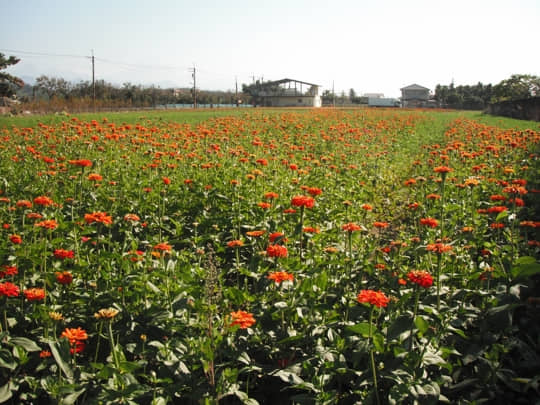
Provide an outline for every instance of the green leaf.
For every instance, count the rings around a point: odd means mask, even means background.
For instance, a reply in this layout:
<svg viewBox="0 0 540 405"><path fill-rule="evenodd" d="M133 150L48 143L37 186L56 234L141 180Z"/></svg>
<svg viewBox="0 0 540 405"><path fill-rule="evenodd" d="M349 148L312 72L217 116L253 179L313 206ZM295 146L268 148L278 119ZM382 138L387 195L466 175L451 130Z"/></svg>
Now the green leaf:
<svg viewBox="0 0 540 405"><path fill-rule="evenodd" d="M421 335L424 335L425 333L429 328L429 324L423 317L419 316L418 316L414 319L414 323L415 325L418 329Z"/></svg>
<svg viewBox="0 0 540 405"><path fill-rule="evenodd" d="M280 370L272 374L277 377L278 377L283 381L295 385L304 383L304 381L297 375L291 372L284 370Z"/></svg>
<svg viewBox="0 0 540 405"><path fill-rule="evenodd" d="M359 334L366 338L369 337L369 328L370 330L369 322L363 322L358 324L346 327L346 330L350 332L355 334Z"/></svg>
<svg viewBox="0 0 540 405"><path fill-rule="evenodd" d="M384 337L383 335L379 333L375 333L373 336L373 344L377 352L382 353L384 352Z"/></svg>
<svg viewBox="0 0 540 405"><path fill-rule="evenodd" d="M507 217L509 215L507 210L500 212L497 216L495 220L495 222L499 222L503 219Z"/></svg>
<svg viewBox="0 0 540 405"><path fill-rule="evenodd" d="M10 387L11 382L9 382L4 385L5 386L0 387L0 403L3 403L10 399L12 397L12 393Z"/></svg>
<svg viewBox="0 0 540 405"><path fill-rule="evenodd" d="M511 269L512 278L516 279L523 278L527 278L540 273L540 263L537 263L535 259L527 256L528 257L521 257L516 261L517 265Z"/></svg>
<svg viewBox="0 0 540 405"><path fill-rule="evenodd" d="M21 337L14 337L9 340L9 343L23 348L27 351L29 352L36 351L41 351L41 348L33 341L27 338Z"/></svg>
<svg viewBox="0 0 540 405"><path fill-rule="evenodd" d="M71 405L75 403L80 395L85 391L85 388L82 389L74 392L64 397L63 398L61 403L64 405Z"/></svg>
<svg viewBox="0 0 540 405"><path fill-rule="evenodd" d="M56 362L60 368L64 373L69 380L73 379L73 371L70 364L71 358L69 343L67 340L63 339L60 341L50 341L49 345L52 354Z"/></svg>

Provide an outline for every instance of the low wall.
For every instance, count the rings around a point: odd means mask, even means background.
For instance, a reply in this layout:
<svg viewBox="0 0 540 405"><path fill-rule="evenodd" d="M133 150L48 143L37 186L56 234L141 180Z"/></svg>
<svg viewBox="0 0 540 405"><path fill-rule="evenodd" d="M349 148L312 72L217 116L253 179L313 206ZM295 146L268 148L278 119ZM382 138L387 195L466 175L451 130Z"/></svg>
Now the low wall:
<svg viewBox="0 0 540 405"><path fill-rule="evenodd" d="M540 97L534 97L536 98L531 98L519 100L506 101L492 104L489 105L487 111L488 114L508 117L518 119L537 121L540 121Z"/></svg>

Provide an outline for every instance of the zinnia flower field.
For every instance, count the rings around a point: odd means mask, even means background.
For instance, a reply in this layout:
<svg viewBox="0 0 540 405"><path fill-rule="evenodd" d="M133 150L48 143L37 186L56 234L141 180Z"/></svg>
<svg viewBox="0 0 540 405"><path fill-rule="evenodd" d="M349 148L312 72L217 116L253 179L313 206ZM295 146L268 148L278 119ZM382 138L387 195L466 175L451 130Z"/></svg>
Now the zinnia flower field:
<svg viewBox="0 0 540 405"><path fill-rule="evenodd" d="M436 111L377 110L256 110L201 119L197 122L141 117L135 123L104 117L89 119L68 116L56 123L31 126L7 125L0 132L0 403L17 404L531 404L540 401L540 145L540 126L536 123Z"/></svg>

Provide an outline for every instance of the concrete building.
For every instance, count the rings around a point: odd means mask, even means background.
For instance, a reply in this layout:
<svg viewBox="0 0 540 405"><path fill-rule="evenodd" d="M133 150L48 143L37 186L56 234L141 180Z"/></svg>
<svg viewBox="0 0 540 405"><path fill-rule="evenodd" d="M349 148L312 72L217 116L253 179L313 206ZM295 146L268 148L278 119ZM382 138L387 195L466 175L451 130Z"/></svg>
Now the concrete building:
<svg viewBox="0 0 540 405"><path fill-rule="evenodd" d="M264 82L259 85L256 95L259 102L262 106L273 107L321 107L322 103L320 93L320 85L314 84L292 79L287 78L275 81Z"/></svg>
<svg viewBox="0 0 540 405"><path fill-rule="evenodd" d="M424 87L417 84L413 84L400 89L402 93L401 101L403 107L408 107L412 108L421 107L427 107L428 105L429 95L430 89Z"/></svg>

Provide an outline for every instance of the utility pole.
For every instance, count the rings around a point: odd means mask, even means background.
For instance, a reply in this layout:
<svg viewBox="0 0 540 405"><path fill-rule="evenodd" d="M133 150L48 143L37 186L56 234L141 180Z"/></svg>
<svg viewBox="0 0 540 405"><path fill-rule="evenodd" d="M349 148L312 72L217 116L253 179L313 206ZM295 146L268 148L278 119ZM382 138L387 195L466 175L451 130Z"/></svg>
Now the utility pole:
<svg viewBox="0 0 540 405"><path fill-rule="evenodd" d="M93 49L91 51L92 57L91 55L92 67L92 78L93 98L93 107L94 113L96 110L96 96L95 77L95 60L94 56Z"/></svg>
<svg viewBox="0 0 540 405"><path fill-rule="evenodd" d="M332 87L332 95L333 103L333 107L335 107L335 97L334 86L334 82L333 80Z"/></svg>
<svg viewBox="0 0 540 405"><path fill-rule="evenodd" d="M196 70L195 66L189 70L192 72L193 84L193 91L192 89L193 95L193 104L195 109L197 108L197 104L196 85Z"/></svg>
<svg viewBox="0 0 540 405"><path fill-rule="evenodd" d="M235 103L237 107L239 106L238 93L238 85L237 76L235 76Z"/></svg>

